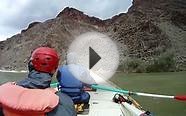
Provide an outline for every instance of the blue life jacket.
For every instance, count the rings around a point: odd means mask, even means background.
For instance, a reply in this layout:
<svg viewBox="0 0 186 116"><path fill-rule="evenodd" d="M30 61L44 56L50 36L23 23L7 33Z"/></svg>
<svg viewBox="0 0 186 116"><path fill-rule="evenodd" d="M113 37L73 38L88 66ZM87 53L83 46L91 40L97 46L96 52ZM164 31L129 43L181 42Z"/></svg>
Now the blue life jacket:
<svg viewBox="0 0 186 116"><path fill-rule="evenodd" d="M83 103L87 102L87 104L90 98L90 96L87 92L86 93L83 89L84 86L82 82L74 77L74 76L70 71L68 65L63 65L65 66L60 67L58 71L57 78L60 85L60 90L65 93L71 97L74 103Z"/></svg>

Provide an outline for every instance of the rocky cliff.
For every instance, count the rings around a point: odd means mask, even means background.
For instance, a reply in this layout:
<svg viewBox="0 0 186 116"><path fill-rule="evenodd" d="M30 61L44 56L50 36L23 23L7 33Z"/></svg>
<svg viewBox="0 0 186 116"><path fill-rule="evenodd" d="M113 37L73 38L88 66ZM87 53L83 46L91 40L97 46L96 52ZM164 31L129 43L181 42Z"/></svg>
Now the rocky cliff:
<svg viewBox="0 0 186 116"><path fill-rule="evenodd" d="M34 49L39 46L48 46L56 48L62 57L62 62L65 57L65 53L69 45L73 40L77 36L85 32L92 31L96 31L104 33L111 37L115 41L117 42L120 52L121 64L126 62L126 58L136 58L148 63L152 61L155 58L165 53L169 53L173 54L177 69L180 70L186 70L186 0L134 0L132 5L129 9L128 13L123 13L114 17L110 19L105 20L101 20L97 18L86 15L82 12L72 8L65 8L56 18L42 22L34 22L29 25L27 29L23 30L20 34L15 35L5 41L0 42L0 68L5 69L14 70L12 69L21 70L25 70L29 58L30 52Z"/></svg>

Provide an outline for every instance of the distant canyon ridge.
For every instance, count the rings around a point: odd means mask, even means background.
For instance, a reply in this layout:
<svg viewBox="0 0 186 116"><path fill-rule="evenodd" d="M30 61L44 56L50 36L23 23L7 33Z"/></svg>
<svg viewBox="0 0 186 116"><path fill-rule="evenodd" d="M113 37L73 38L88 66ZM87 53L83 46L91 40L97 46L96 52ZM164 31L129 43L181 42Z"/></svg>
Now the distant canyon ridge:
<svg viewBox="0 0 186 116"><path fill-rule="evenodd" d="M61 63L64 62L66 53L68 47L75 38L81 34L87 32L93 31L100 32L107 35L114 41L117 43L120 55L120 63L119 70L137 72L144 72L154 70L159 70L159 67L163 67L165 68L159 71L177 71L186 70L186 0L133 0L133 5L129 9L127 13L122 13L113 17L110 19L102 20L98 18L86 15L82 12L75 9L67 7L56 16L56 18L48 20L44 22L34 22L30 24L27 29L22 30L20 34L15 35L8 39L0 42L0 69L5 70L27 70L27 63L30 56L31 51L40 46L47 46L55 48L60 54L61 59Z"/></svg>

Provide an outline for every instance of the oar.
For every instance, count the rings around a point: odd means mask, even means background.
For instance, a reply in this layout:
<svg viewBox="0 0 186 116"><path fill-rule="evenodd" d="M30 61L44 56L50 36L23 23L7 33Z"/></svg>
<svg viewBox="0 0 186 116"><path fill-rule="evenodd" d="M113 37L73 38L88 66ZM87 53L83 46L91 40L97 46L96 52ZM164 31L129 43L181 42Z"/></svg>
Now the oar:
<svg viewBox="0 0 186 116"><path fill-rule="evenodd" d="M134 92L126 90L113 88L106 86L95 84L94 84L90 86L92 87L90 88L103 90L107 91L111 91L113 92L122 93L128 95L144 96L150 97L163 98L176 99L174 100L186 101L186 95L179 95L175 96L165 95L154 94L146 93ZM54 83L50 85L50 86L54 88L57 87L58 83Z"/></svg>
<svg viewBox="0 0 186 116"><path fill-rule="evenodd" d="M58 83L54 83L50 84L50 87L55 88L58 86Z"/></svg>
<svg viewBox="0 0 186 116"><path fill-rule="evenodd" d="M118 89L105 86L99 85L93 85L91 86L93 89L97 89L109 91L121 93L129 95L145 96L149 97L164 98L174 99L182 101L186 101L186 95L180 95L174 96L164 95L154 94L146 93L134 92L126 90Z"/></svg>

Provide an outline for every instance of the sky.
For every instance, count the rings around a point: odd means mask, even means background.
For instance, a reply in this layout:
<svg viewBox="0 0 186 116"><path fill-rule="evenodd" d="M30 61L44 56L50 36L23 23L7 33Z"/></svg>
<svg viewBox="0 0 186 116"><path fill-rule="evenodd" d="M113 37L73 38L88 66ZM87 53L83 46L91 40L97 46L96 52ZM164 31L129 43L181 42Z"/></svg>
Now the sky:
<svg viewBox="0 0 186 116"><path fill-rule="evenodd" d="M38 21L42 22L52 18L55 18L58 13L62 11L65 7L72 7L84 12L86 14L90 16L94 16L103 19L111 18L111 17L120 13L127 12L128 8L132 5L132 0L1 0L0 7L0 41L2 41L16 34L22 32L20 31L28 27L28 25L32 22Z"/></svg>

